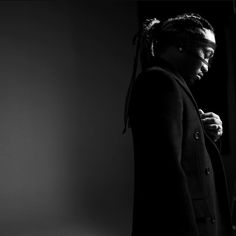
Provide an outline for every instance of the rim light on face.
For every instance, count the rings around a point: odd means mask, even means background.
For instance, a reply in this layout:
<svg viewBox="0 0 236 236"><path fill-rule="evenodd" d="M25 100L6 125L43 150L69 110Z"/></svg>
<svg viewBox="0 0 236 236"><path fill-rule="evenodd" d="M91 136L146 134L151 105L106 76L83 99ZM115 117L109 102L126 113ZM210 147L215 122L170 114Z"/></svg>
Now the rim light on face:
<svg viewBox="0 0 236 236"><path fill-rule="evenodd" d="M190 55L195 58L199 60L203 63L209 68L211 67L212 57L211 58L207 58L207 60L202 57L196 53L191 50L185 48L185 51Z"/></svg>
<svg viewBox="0 0 236 236"><path fill-rule="evenodd" d="M211 67L212 58L213 58L216 45L214 42L207 39L202 38L197 41L193 40L193 41L187 43L185 49L186 52L193 57L199 60L203 63L209 68ZM197 48L201 51L201 55L198 53L197 52Z"/></svg>

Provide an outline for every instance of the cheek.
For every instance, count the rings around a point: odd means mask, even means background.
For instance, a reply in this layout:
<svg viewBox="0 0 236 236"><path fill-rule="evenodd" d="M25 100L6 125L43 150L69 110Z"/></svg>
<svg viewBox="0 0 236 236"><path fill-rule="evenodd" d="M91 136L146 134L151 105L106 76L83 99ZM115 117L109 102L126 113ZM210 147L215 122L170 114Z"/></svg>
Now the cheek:
<svg viewBox="0 0 236 236"><path fill-rule="evenodd" d="M201 69L202 63L200 61L193 59L195 60L190 60L186 61L186 65L185 63L184 68L188 74L194 74L198 73Z"/></svg>
<svg viewBox="0 0 236 236"><path fill-rule="evenodd" d="M202 65L202 61L199 59L197 58L199 57L203 58L203 52L202 50L198 48L193 48L195 49L191 49L193 55L190 54L187 58L186 56L185 64L184 66L187 73L191 75L195 74L200 72ZM197 56L192 56L195 55Z"/></svg>

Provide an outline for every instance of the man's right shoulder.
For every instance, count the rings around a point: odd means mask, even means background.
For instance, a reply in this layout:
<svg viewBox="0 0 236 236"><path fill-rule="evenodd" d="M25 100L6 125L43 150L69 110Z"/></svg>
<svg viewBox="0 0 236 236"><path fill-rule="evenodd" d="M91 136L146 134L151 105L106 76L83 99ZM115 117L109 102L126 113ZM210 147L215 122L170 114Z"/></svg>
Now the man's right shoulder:
<svg viewBox="0 0 236 236"><path fill-rule="evenodd" d="M169 80L173 81L174 75L175 77L174 73L164 68L156 66L152 66L154 67L150 67L144 70L138 75L137 80L141 82L142 81L149 81L162 82L163 80L167 81Z"/></svg>

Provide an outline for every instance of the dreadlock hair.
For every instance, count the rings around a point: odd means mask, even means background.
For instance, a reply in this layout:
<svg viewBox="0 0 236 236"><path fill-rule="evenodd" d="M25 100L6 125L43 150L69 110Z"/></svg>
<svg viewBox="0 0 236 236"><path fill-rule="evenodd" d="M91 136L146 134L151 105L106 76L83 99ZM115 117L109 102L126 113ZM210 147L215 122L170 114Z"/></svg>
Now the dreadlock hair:
<svg viewBox="0 0 236 236"><path fill-rule="evenodd" d="M142 26L143 28L141 37L140 52L140 59L141 65L143 69L152 65L153 61L158 55L158 53L165 51L168 46L172 45L181 46L183 47L190 44L195 45L200 43L204 41L204 29L211 30L214 34L214 29L210 23L205 19L198 14L192 13L186 13L181 15L177 15L176 17L167 19L166 21L160 22L156 18L150 19L145 20Z"/></svg>
<svg viewBox="0 0 236 236"><path fill-rule="evenodd" d="M195 45L206 44L204 36L204 29L210 30L214 33L214 29L210 23L205 19L198 14L194 13L185 13L172 18L170 18L162 22L155 18L150 19L146 19L141 26L139 32L136 34L134 39L137 41L136 48L136 53L133 68L133 72L127 94L125 104L124 123L125 127L124 128L123 133L125 133L127 124L129 119L130 102L132 89L135 81L138 62L139 58L140 60L142 70L153 65L159 53L165 51L168 46L173 45L179 46L183 47L190 44L193 46ZM213 44L212 47L216 47Z"/></svg>

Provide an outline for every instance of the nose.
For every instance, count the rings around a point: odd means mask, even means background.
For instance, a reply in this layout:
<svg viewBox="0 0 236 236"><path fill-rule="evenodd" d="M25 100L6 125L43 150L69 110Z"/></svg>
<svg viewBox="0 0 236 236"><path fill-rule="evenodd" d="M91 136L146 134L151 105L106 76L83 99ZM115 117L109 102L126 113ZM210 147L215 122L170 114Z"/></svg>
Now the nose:
<svg viewBox="0 0 236 236"><path fill-rule="evenodd" d="M204 73L207 73L209 68L208 62L204 63L202 63L201 71Z"/></svg>

